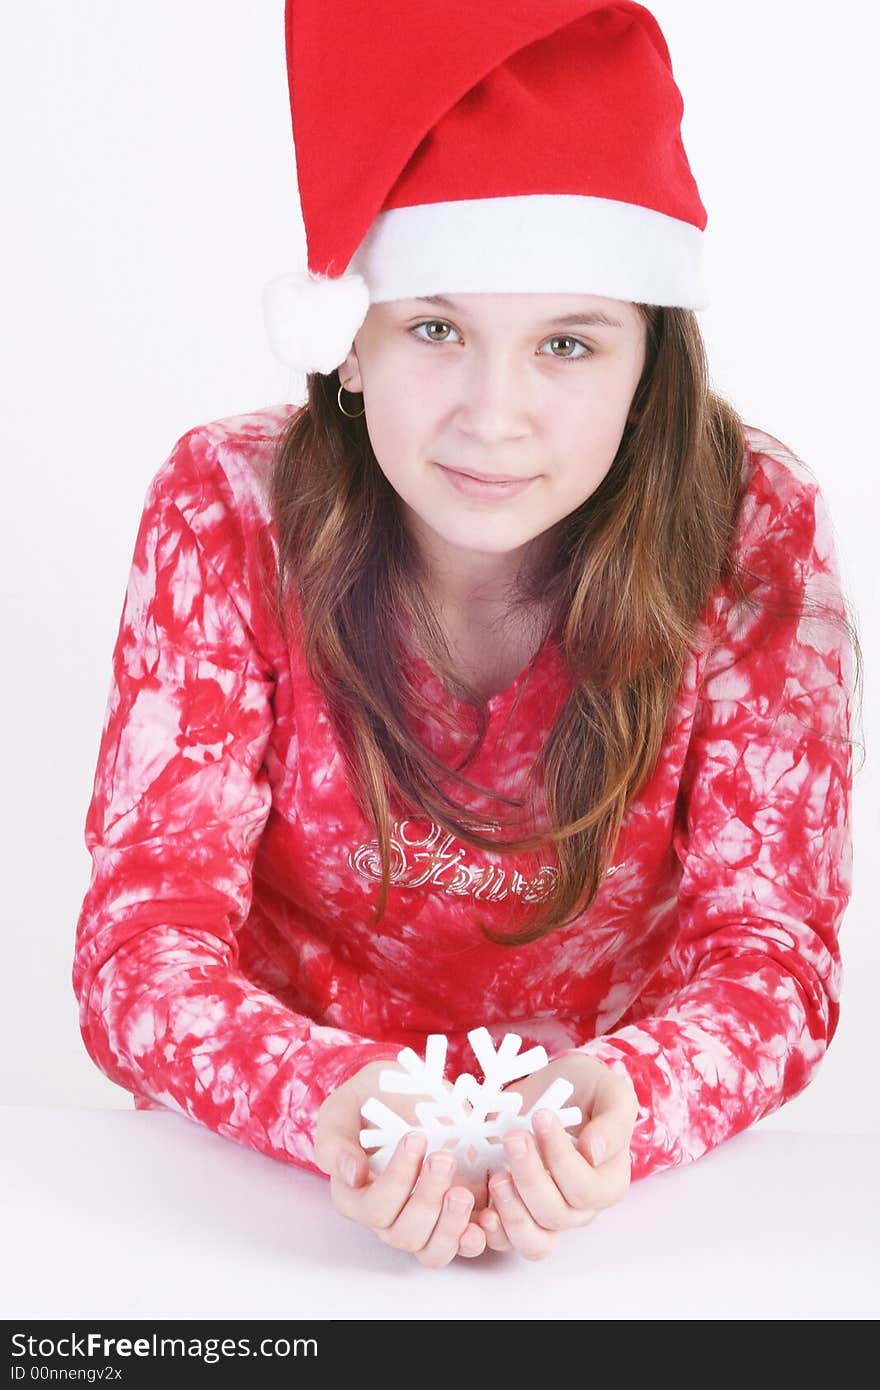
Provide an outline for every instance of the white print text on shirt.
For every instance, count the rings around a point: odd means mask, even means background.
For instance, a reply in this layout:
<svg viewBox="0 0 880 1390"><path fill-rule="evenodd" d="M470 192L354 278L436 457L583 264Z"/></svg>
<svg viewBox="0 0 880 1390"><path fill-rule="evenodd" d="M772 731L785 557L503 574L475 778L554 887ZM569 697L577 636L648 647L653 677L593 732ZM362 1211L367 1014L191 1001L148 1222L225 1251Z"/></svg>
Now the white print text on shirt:
<svg viewBox="0 0 880 1390"><path fill-rule="evenodd" d="M515 896L527 902L540 902L551 896L558 880L558 869L551 865L542 866L528 880L517 870L507 871L497 865L471 866L461 862L469 848L457 843L455 837L433 821L426 833L418 834L418 820L407 818L395 821L390 839L391 854L390 879L391 884L413 887L431 885L450 895L471 897L482 900L500 901ZM381 881L381 866L378 840L373 840L360 845L349 853L349 864L356 872L373 881ZM499 828L497 822L488 822L478 828L483 832ZM620 865L612 865L607 875L616 872Z"/></svg>

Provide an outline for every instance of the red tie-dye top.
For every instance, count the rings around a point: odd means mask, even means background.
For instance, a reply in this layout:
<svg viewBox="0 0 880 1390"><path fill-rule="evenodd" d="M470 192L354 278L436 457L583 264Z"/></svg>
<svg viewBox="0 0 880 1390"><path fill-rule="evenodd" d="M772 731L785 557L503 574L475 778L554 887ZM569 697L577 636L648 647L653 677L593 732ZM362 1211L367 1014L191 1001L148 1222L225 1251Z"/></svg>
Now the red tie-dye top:
<svg viewBox="0 0 880 1390"><path fill-rule="evenodd" d="M313 1170L316 1115L324 1098L358 1068L441 1031L450 1037L446 1076L480 1071L465 1035L484 1024L497 1042L510 1030L554 1057L581 1051L630 1076L641 1104L631 1143L632 1179L693 1160L803 1091L838 1027L841 975L838 933L851 890L852 646L832 623L743 612L720 583L704 612L655 770L625 817L613 862L593 906L574 923L524 947L496 946L480 935L477 920L503 930L515 895L536 902L553 882L552 862L525 876L514 858L473 851L424 818L394 822L391 888L385 915L373 925L380 873L377 840L352 797L324 701L294 640L285 642L265 594L278 549L266 491L271 445L294 407L285 404L200 426L183 435L148 487L113 656L112 677L84 836L93 867L77 925L72 979L85 1046L98 1067L145 1108L167 1107L264 1154ZM741 559L845 610L831 519L814 476L780 441L749 427L737 545ZM560 649L551 637L531 664L489 702L489 734L468 776L513 795L571 686ZM421 658L401 649L434 702L451 702ZM444 735L432 718L416 719L421 738L436 749ZM499 804L470 795L469 804L498 813Z"/></svg>

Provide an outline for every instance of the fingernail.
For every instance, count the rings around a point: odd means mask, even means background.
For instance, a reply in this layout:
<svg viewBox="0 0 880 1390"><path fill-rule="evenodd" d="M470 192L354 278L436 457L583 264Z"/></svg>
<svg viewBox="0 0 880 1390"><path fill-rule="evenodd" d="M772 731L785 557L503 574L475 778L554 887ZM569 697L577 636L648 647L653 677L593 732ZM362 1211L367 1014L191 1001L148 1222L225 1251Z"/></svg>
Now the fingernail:
<svg viewBox="0 0 880 1390"><path fill-rule="evenodd" d="M535 1130L539 1133L544 1134L549 1132L551 1123L550 1116L546 1110L540 1110L533 1116L533 1123Z"/></svg>
<svg viewBox="0 0 880 1390"><path fill-rule="evenodd" d="M412 1156L419 1156L422 1152L425 1143L425 1139L423 1135L417 1132L410 1132L406 1137L404 1144L406 1152Z"/></svg>
<svg viewBox="0 0 880 1390"><path fill-rule="evenodd" d="M607 1151L607 1145L605 1139L600 1136L595 1136L590 1141L590 1150L592 1162L597 1165L601 1163Z"/></svg>
<svg viewBox="0 0 880 1390"><path fill-rule="evenodd" d="M340 1162L340 1171L343 1178L348 1185L353 1185L356 1174L356 1163L353 1155L345 1155Z"/></svg>
<svg viewBox="0 0 880 1390"><path fill-rule="evenodd" d="M506 1203L512 1199L513 1195L513 1188L512 1183L508 1180L503 1180L494 1184L493 1189L493 1193L502 1203Z"/></svg>

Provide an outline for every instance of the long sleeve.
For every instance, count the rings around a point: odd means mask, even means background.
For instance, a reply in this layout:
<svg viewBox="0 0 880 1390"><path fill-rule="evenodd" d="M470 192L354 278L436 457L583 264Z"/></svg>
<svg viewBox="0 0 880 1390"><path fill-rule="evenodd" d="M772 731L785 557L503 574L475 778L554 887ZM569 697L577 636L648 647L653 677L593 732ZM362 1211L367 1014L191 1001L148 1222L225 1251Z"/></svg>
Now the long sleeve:
<svg viewBox="0 0 880 1390"><path fill-rule="evenodd" d="M262 760L273 719L273 678L245 620L188 520L160 484L162 470L147 492L113 656L111 683L84 838L92 859L91 880L78 918L72 977L85 1049L111 1081L267 1155L321 1172L314 1162L314 1131L318 1108L327 1094L374 1057L395 1058L398 1048L299 1015L239 971L236 934L251 908L253 855L271 807L271 792ZM219 504L207 494L207 509ZM176 451L189 448L186 435Z"/></svg>
<svg viewBox="0 0 880 1390"><path fill-rule="evenodd" d="M838 933L851 890L851 743L852 644L849 636L823 617L779 617L735 605L729 595L719 603L714 643L707 657L681 782L673 841L682 869L678 898L679 924L669 995L653 1001L649 1016L629 1018L618 1030L555 1054L581 1053L596 1058L632 1080L640 1106L631 1146L633 1181L665 1168L689 1163L795 1097L811 1080L837 1029L842 972ZM768 535L755 535L749 562L753 570L774 575L844 616L844 602L829 512L817 484L806 482ZM774 608L782 606L775 587L763 595Z"/></svg>

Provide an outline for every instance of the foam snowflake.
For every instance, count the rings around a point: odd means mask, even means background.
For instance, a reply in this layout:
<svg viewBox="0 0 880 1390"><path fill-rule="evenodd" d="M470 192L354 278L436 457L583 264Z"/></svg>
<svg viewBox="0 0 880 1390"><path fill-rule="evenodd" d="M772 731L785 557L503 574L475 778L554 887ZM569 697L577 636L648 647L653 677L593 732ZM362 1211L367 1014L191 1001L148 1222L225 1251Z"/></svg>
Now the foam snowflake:
<svg viewBox="0 0 880 1390"><path fill-rule="evenodd" d="M523 1099L518 1092L504 1092L503 1087L548 1065L548 1055L541 1045L520 1054L521 1036L508 1032L496 1052L488 1028L480 1027L468 1032L468 1041L482 1068L485 1080L480 1084L471 1073L461 1073L450 1088L443 1076L449 1038L441 1033L428 1035L424 1060L409 1046L400 1051L397 1060L403 1071L385 1069L379 1075L379 1088L387 1093L427 1095L431 1098L415 1104L419 1125L410 1124L376 1097L370 1097L361 1107L361 1114L376 1126L359 1132L361 1147L376 1150L369 1159L371 1169L378 1173L385 1169L403 1135L412 1131L427 1135L427 1154L443 1148L455 1155L458 1167L474 1179L505 1166L502 1138L512 1129L531 1130L533 1113L542 1108L554 1112L564 1127L582 1123L581 1109L562 1105L575 1089L573 1083L561 1076L552 1081L528 1111L520 1115Z"/></svg>

